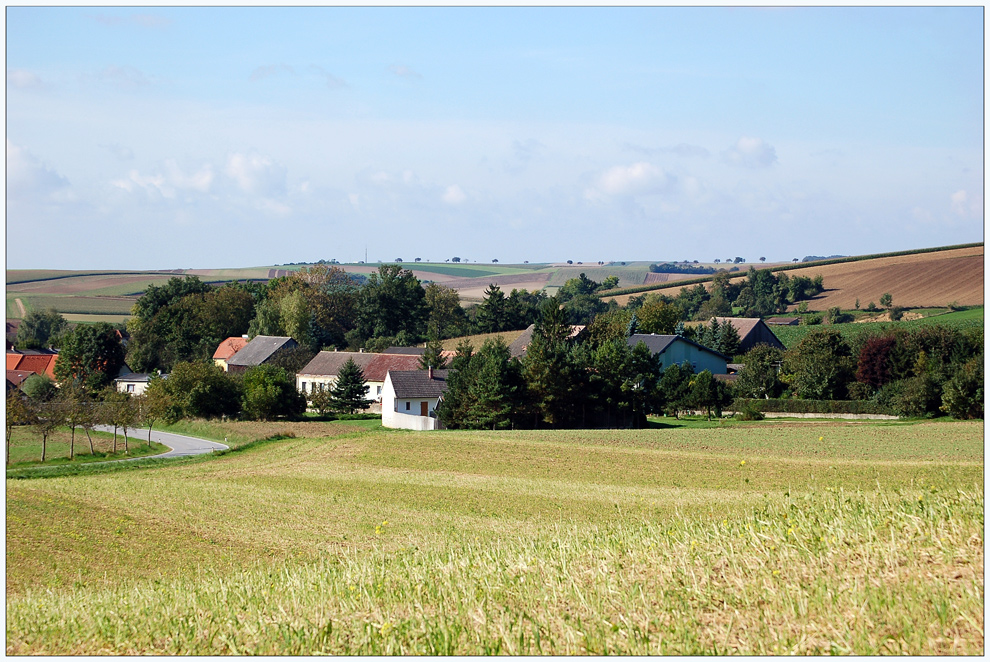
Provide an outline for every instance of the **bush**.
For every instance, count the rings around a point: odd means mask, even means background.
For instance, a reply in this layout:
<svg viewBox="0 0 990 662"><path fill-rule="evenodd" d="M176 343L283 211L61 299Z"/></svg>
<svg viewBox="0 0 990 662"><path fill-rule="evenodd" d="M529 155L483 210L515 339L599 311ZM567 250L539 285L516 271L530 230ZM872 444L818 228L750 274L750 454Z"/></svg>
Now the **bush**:
<svg viewBox="0 0 990 662"><path fill-rule="evenodd" d="M786 399L751 399L737 398L732 404L733 409L741 413L750 408L760 412L787 413L855 414L879 414L896 415L896 412L874 401L832 400Z"/></svg>
<svg viewBox="0 0 990 662"><path fill-rule="evenodd" d="M749 401L744 401L734 418L738 420L747 421L755 421L764 420L765 418L764 414Z"/></svg>

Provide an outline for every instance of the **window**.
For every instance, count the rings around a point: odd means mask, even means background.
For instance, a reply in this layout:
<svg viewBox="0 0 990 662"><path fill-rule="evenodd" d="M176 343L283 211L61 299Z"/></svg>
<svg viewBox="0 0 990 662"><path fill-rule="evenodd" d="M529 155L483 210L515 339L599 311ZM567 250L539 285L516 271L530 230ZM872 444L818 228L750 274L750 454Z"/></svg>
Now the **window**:
<svg viewBox="0 0 990 662"><path fill-rule="evenodd" d="M411 403L408 401L405 402L405 407L406 411L409 411L411 406Z"/></svg>
<svg viewBox="0 0 990 662"><path fill-rule="evenodd" d="M302 381L301 384L301 390L305 395L307 388L307 383L304 381Z"/></svg>
<svg viewBox="0 0 990 662"><path fill-rule="evenodd" d="M132 393L134 392L135 386L134 384L127 384L127 392Z"/></svg>
<svg viewBox="0 0 990 662"><path fill-rule="evenodd" d="M377 395L380 396L382 391L382 386L377 386Z"/></svg>

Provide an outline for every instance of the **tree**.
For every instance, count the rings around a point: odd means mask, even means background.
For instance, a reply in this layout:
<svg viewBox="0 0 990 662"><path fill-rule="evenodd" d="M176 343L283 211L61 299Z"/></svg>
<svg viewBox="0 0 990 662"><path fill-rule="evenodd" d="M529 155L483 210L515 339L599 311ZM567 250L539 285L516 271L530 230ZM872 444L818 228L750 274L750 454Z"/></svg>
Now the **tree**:
<svg viewBox="0 0 990 662"><path fill-rule="evenodd" d="M45 374L35 374L30 376L22 383L21 388L22 392L34 401L42 402L50 400L56 395L58 390L54 382Z"/></svg>
<svg viewBox="0 0 990 662"><path fill-rule="evenodd" d="M569 339L571 330L558 298L554 296L547 299L541 307L540 317L535 326L532 340L528 346L523 364L524 376L531 400L536 409L537 419L553 427L565 427L574 424L578 419L578 412L586 374L580 367L575 359Z"/></svg>
<svg viewBox="0 0 990 662"><path fill-rule="evenodd" d="M792 389L798 397L810 399L843 399L846 395L847 384L852 380L854 363L849 346L839 332L831 329L816 329L805 336L798 345L786 352L784 356L784 371Z"/></svg>
<svg viewBox="0 0 990 662"><path fill-rule="evenodd" d="M425 293L418 279L408 270L404 270L397 264L382 264L377 272L370 275L366 284L361 290L358 306L357 327L362 337L366 338L395 336L402 330L418 341L425 334L428 311L425 299Z"/></svg>
<svg viewBox="0 0 990 662"><path fill-rule="evenodd" d="M268 420L279 417L293 417L305 413L306 398L296 390L294 377L283 369L264 364L249 368L244 374L243 389L242 410L247 417L255 419Z"/></svg>
<svg viewBox="0 0 990 662"><path fill-rule="evenodd" d="M693 371L690 365L686 361L683 365L673 364L664 369L657 386L657 396L655 402L656 409L662 411L666 414L678 417L679 411L687 406L689 400Z"/></svg>
<svg viewBox="0 0 990 662"><path fill-rule="evenodd" d="M419 364L421 369L425 370L431 368L438 369L442 369L446 368L446 360L442 353L443 349L441 341L435 338L431 338L426 344L426 351L420 358Z"/></svg>
<svg viewBox="0 0 990 662"><path fill-rule="evenodd" d="M87 415L88 404L85 390L75 383L68 383L59 390L57 397L62 404L65 421L70 429L70 460L74 459L74 439L76 427L80 425L83 418Z"/></svg>
<svg viewBox="0 0 990 662"><path fill-rule="evenodd" d="M892 305L892 296L889 292L882 294L879 300L882 307L889 309Z"/></svg>
<svg viewBox="0 0 990 662"><path fill-rule="evenodd" d="M25 395L18 389L11 389L7 392L5 416L6 436L6 463L9 467L11 459L11 444L13 427L16 425L29 425L33 424L33 410Z"/></svg>
<svg viewBox="0 0 990 662"><path fill-rule="evenodd" d="M327 416L334 408L334 401L330 388L322 388L322 383L320 388L309 393L309 405L317 410L321 417Z"/></svg>
<svg viewBox="0 0 990 662"><path fill-rule="evenodd" d="M127 434L128 428L134 428L139 417L137 402L127 393L122 393L108 387L104 392L103 398L102 415L114 429L114 441L113 452L117 453L117 431L119 427L122 431L124 440L124 450L125 454L129 453L129 442Z"/></svg>
<svg viewBox="0 0 990 662"><path fill-rule="evenodd" d="M108 386L119 373L124 364L124 351L119 333L107 322L99 322L91 325L78 325L74 331L66 333L54 368L56 379L63 381L76 380L86 388L95 391Z"/></svg>
<svg viewBox="0 0 990 662"><path fill-rule="evenodd" d="M682 317L681 310L677 307L664 301L656 294L646 295L643 305L636 313L638 321L638 333L669 335L673 334L676 326Z"/></svg>
<svg viewBox="0 0 990 662"><path fill-rule="evenodd" d="M350 414L354 413L357 409L364 410L370 407L371 401L366 399L367 389L363 372L350 357L339 370L336 382L331 390L334 410Z"/></svg>
<svg viewBox="0 0 990 662"><path fill-rule="evenodd" d="M488 339L476 354L468 344L461 345L447 378L448 387L437 411L445 426L452 429L505 429L514 426L514 421L523 414L523 397L525 388L519 363L510 357L508 347L500 337Z"/></svg>
<svg viewBox="0 0 990 662"><path fill-rule="evenodd" d="M427 328L427 335L440 339L444 339L458 336L467 324L467 319L461 306L458 291L447 286L431 282L426 285L424 295L428 311Z"/></svg>
<svg viewBox="0 0 990 662"><path fill-rule="evenodd" d="M742 397L767 399L779 397L785 385L780 380L778 375L783 354L781 350L765 344L759 344L752 348L743 358L743 366L739 372L735 387L738 394Z"/></svg>
<svg viewBox="0 0 990 662"><path fill-rule="evenodd" d="M55 430L65 424L64 405L58 400L54 398L46 401L35 401L31 403L32 411L31 419L35 431L42 439L41 463L45 462L47 453L47 439Z"/></svg>
<svg viewBox="0 0 990 662"><path fill-rule="evenodd" d="M479 331L483 333L492 333L507 330L507 309L505 295L497 284L492 283L485 289L483 302L478 308L476 321Z"/></svg>
<svg viewBox="0 0 990 662"><path fill-rule="evenodd" d="M944 386L940 410L956 418L965 419L982 419L984 415L984 361L982 355L972 358L959 368L954 375Z"/></svg>
<svg viewBox="0 0 990 662"><path fill-rule="evenodd" d="M709 370L705 370L696 375L691 382L690 400L694 406L705 410L710 422L713 409L717 416L721 416L721 408L731 402L731 396L726 384L716 379Z"/></svg>
<svg viewBox="0 0 990 662"><path fill-rule="evenodd" d="M148 426L148 445L151 446L151 438L153 425L159 421L173 422L178 420L175 400L166 387L165 380L155 375L151 380L146 390L138 399L139 404L140 418L143 423Z"/></svg>
<svg viewBox="0 0 990 662"><path fill-rule="evenodd" d="M869 338L863 345L860 351L857 364L856 381L866 384L874 389L878 389L892 380L892 366L890 362L891 355L896 345L896 338L892 335Z"/></svg>
<svg viewBox="0 0 990 662"><path fill-rule="evenodd" d="M170 418L177 420L181 418L194 417L211 419L225 417L236 417L240 412L243 392L239 381L226 373L211 361L197 361L176 363L166 381L162 380L159 386L154 378L148 388L162 389L170 398Z"/></svg>
<svg viewBox="0 0 990 662"><path fill-rule="evenodd" d="M451 261L455 263L459 263L461 260L461 258L459 257L455 257L451 258Z"/></svg>
<svg viewBox="0 0 990 662"><path fill-rule="evenodd" d="M759 260L762 264L763 263L766 261L766 257L760 257Z"/></svg>
<svg viewBox="0 0 990 662"><path fill-rule="evenodd" d="M50 340L57 340L68 328L68 321L53 308L43 311L29 311L18 325L15 342L18 349L41 349L51 346Z"/></svg>

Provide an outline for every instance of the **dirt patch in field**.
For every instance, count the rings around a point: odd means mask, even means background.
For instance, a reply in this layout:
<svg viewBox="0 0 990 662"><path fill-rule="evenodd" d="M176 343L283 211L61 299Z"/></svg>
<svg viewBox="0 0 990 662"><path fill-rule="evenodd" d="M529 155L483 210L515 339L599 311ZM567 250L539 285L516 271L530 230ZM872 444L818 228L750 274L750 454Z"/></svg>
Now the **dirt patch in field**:
<svg viewBox="0 0 990 662"><path fill-rule="evenodd" d="M889 313L884 313L879 315L871 317L866 317L855 320L855 323L878 322L888 322L892 321ZM922 314L914 312L905 312L901 319L905 321L915 320L924 318Z"/></svg>

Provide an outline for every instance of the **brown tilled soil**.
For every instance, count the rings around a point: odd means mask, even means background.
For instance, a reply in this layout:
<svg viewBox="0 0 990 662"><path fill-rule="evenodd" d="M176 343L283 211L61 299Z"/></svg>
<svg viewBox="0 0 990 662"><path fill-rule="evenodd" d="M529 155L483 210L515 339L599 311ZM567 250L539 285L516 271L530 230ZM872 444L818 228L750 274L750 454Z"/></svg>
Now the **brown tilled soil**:
<svg viewBox="0 0 990 662"><path fill-rule="evenodd" d="M798 269L785 272L788 276L802 275L812 278L819 274L823 275L825 291L809 303L809 310L822 311L834 306L846 309L854 308L857 297L861 308L865 308L871 300L879 306L880 295L891 293L894 304L903 307L941 307L953 302L963 305L984 305L984 246L970 248L868 260ZM680 289L675 286L658 291L669 296L676 296ZM632 294L613 297L621 305L626 305Z"/></svg>
<svg viewBox="0 0 990 662"><path fill-rule="evenodd" d="M862 309L872 301L878 304L883 293L891 293L895 305L906 307L938 307L953 302L963 305L984 305L984 246L970 248L815 267L785 272L790 276L802 274L811 278L820 273L824 278L825 292L809 303L809 310L823 310L835 306L845 309L853 308L858 297Z"/></svg>

